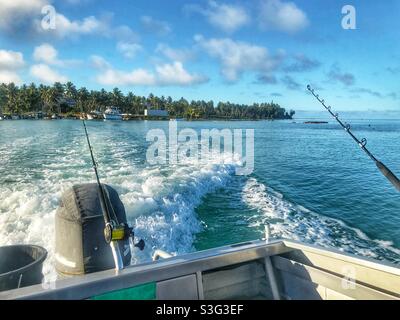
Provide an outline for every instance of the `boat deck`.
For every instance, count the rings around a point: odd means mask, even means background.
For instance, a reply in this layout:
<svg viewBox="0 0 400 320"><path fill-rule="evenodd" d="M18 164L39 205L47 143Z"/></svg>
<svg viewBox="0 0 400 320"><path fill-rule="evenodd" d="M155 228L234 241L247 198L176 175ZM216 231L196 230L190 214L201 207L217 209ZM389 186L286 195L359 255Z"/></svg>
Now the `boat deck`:
<svg viewBox="0 0 400 320"><path fill-rule="evenodd" d="M346 254L330 249L321 248L287 240L279 240L268 242L259 240L182 255L144 264L131 266L118 272L110 270L57 281L52 289L38 285L0 293L0 299L178 299L286 299L290 300L303 299L323 300L338 299L400 299L400 269L396 266Z"/></svg>

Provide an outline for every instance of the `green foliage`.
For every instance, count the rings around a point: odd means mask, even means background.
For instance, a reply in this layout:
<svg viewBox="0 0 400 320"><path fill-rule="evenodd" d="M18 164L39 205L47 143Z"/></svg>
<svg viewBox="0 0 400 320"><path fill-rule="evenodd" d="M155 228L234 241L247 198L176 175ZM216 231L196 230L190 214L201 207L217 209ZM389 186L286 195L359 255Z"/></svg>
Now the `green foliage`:
<svg viewBox="0 0 400 320"><path fill-rule="evenodd" d="M0 84L0 113L21 114L41 111L48 114L59 113L78 113L82 110L88 112L95 110L104 111L107 106L114 105L119 107L123 113L129 113L135 115L143 115L145 109L154 109L167 110L172 117L192 119L248 119L252 120L263 119L291 119L295 113L292 109L288 112L277 104L273 102L267 103L256 103L249 105L226 102L219 102L216 106L213 101L206 101L202 100L190 102L183 98L174 101L171 97L158 97L151 94L147 97L134 95L131 91L125 95L116 87L110 93L104 89L88 91L85 87L77 89L71 81L65 84L56 83L52 86L41 85L37 86L33 83L28 86L24 85L19 87L14 84Z"/></svg>

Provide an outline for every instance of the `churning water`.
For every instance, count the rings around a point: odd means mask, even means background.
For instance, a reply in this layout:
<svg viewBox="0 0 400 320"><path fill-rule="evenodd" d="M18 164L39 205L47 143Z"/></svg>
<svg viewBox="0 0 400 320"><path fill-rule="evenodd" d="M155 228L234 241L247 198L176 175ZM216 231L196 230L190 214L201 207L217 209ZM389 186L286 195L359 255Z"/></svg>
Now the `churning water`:
<svg viewBox="0 0 400 320"><path fill-rule="evenodd" d="M152 128L160 128L168 132L168 121L88 122L88 129L99 165L102 180L116 188L125 206L129 222L134 225L137 236L144 239L147 245L144 252L135 252L133 263L149 260L153 251L158 248L176 254L262 237L265 223L270 223L273 236L300 240L394 263L400 263L400 195L380 174L369 160L335 123L308 126L298 119L295 124L291 121L179 122L178 129L189 127L196 130L216 128L255 129L255 171L249 176L235 176L235 169L240 163L221 157L210 163L178 165L149 165L145 158L147 148L146 133ZM4 121L0 123L0 245L23 243L32 243L44 246L50 253L45 265L45 273L49 276L54 275L53 259L54 241L54 218L63 190L77 183L95 181L81 123L73 120L43 121ZM368 147L395 172L400 176L400 120L353 120L353 131L368 138Z"/></svg>

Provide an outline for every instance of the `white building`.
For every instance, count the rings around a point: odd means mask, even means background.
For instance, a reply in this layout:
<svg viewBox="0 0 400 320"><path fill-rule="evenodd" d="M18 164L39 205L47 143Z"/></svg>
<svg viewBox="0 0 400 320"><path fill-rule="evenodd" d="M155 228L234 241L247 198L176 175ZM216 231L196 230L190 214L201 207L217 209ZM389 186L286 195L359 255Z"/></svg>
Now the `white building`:
<svg viewBox="0 0 400 320"><path fill-rule="evenodd" d="M144 110L144 114L145 116L162 117L168 117L168 111L166 110L155 110L149 109L151 110L146 109Z"/></svg>

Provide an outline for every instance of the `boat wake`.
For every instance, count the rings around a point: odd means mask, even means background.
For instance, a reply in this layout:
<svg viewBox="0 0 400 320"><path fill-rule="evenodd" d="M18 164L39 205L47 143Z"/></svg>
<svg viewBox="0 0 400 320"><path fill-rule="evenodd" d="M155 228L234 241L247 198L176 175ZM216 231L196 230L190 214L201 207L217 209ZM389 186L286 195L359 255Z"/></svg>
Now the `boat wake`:
<svg viewBox="0 0 400 320"><path fill-rule="evenodd" d="M296 240L325 247L333 247L341 251L369 257L376 259L389 261L393 263L400 263L400 250L394 247L392 242L371 239L359 229L348 226L342 221L315 213L299 205L294 204L285 199L283 195L276 191L259 182L254 178L249 178L245 184L242 193L242 200L257 213L248 217L249 227L258 228L263 232L265 224L269 223L271 227L271 237L284 238Z"/></svg>
<svg viewBox="0 0 400 320"><path fill-rule="evenodd" d="M122 128L111 138L99 128L94 127L90 130L97 132L92 137L100 163L102 182L109 184L117 190L125 207L128 220L135 228L136 236L146 241L146 249L142 252L134 248L132 263L149 261L155 249L162 249L173 254L187 253L194 250L193 244L197 233L201 231L203 226L195 211L206 195L226 186L234 179L235 169L241 164L239 158L233 159L224 155L206 163L194 163L183 166L148 166L143 158L146 147L135 142L138 139L126 139ZM48 281L56 277L54 266L54 217L64 190L78 183L94 182L94 174L88 165L90 161L85 141L82 137L81 129L57 135L50 130L46 135L37 135L32 138L15 139L13 144L0 145L2 165L0 172L0 245L31 243L43 246L49 253L44 265L44 272ZM241 177L246 181L242 190L242 200L252 209L253 215L241 217L250 226L262 232L265 222L271 223L273 236L295 239L323 246L335 247L340 250L379 259L400 263L400 250L394 247L392 243L370 239L358 229L352 228L340 221L317 214L286 200L282 195L254 179ZM61 137L66 140L58 146L51 143Z"/></svg>
<svg viewBox="0 0 400 320"><path fill-rule="evenodd" d="M148 166L137 161L137 153L142 153L140 146L136 146L129 142L117 141L106 137L94 136L97 154L101 154L101 181L113 186L118 192L126 210L128 222L135 227L135 234L146 241L146 246L143 252L133 247L132 263L149 261L155 249L162 249L173 254L180 254L192 251L195 234L201 230L202 226L196 215L195 210L204 195L225 186L235 173L235 169L241 162L223 155L206 163L195 163L182 166ZM74 137L71 143L59 148L48 146L45 153L25 172L18 170L21 165L18 161L17 153L22 151L9 149L6 167L13 169L1 171L0 186L0 245L23 244L34 244L42 246L48 250L48 257L45 261L43 271L47 280L56 279L54 264L54 219L63 191L75 184L81 183L94 182L94 176L88 165L89 161L85 141L80 137ZM29 152L35 149L42 150L40 141L29 140ZM25 157L29 159L28 153Z"/></svg>
<svg viewBox="0 0 400 320"><path fill-rule="evenodd" d="M180 166L164 168L149 168L141 172L136 178L134 183L127 181L117 188L127 211L128 222L134 226L137 237L145 239L146 247L143 252L134 250L133 263L149 260L155 249L162 249L174 255L194 251L193 245L195 234L202 230L202 225L195 212L195 208L200 204L205 195L225 186L233 176L238 163L232 162L221 163L219 158L215 163L210 162L201 166L196 165Z"/></svg>

